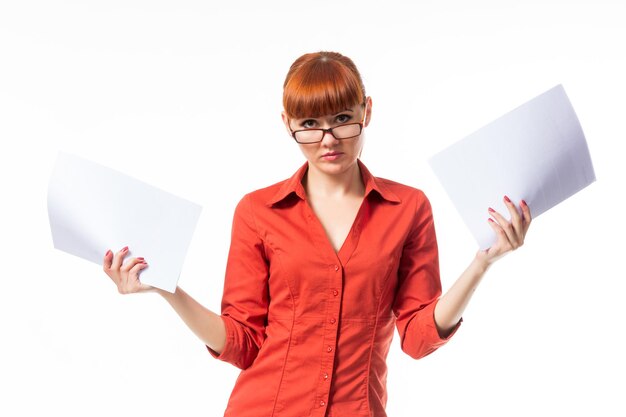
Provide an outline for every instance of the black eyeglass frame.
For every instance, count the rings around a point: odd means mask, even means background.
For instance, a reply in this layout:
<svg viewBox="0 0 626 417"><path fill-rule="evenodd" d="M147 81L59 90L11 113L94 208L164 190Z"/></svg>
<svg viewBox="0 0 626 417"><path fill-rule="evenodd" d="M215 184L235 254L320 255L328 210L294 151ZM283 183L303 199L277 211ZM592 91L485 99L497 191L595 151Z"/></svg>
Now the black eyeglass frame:
<svg viewBox="0 0 626 417"><path fill-rule="evenodd" d="M291 135L296 142L300 144L312 144L321 142L323 140L326 133L331 133L332 136L337 140L352 139L359 136L362 133L367 112L367 104L363 103L365 106L363 117L361 122L343 124L326 129L321 128L301 129L293 131L290 126L290 121L288 118L288 125ZM359 133L353 136L342 138L336 137L333 131L334 129L351 125L359 125ZM321 131L322 135L320 140L311 142L300 142L296 137L296 133L304 131Z"/></svg>

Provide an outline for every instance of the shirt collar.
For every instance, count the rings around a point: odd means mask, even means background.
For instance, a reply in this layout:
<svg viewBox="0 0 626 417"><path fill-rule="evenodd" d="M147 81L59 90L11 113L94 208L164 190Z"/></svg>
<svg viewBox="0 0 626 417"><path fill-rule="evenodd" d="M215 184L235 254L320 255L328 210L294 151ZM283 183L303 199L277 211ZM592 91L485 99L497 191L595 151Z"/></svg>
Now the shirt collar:
<svg viewBox="0 0 626 417"><path fill-rule="evenodd" d="M300 199L305 200L306 196L304 189L302 185L302 180L308 168L308 162L305 162L292 176L284 182L276 194L265 203L269 206L273 206L293 194L297 195ZM395 203L401 203L400 198L394 193L379 179L373 176L359 158L357 160L362 178L365 185L365 198L373 191L376 191L384 200Z"/></svg>

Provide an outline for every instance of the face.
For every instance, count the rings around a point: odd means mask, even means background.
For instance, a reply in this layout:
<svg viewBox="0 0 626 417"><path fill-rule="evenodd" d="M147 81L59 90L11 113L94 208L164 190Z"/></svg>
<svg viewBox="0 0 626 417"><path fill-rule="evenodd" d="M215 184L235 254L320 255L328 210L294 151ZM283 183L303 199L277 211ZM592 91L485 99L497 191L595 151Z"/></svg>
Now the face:
<svg viewBox="0 0 626 417"><path fill-rule="evenodd" d="M330 132L326 132L320 142L298 145L309 163L309 169L314 169L330 175L335 175L343 173L354 167L363 147L364 137L363 132L355 138L337 140ZM372 102L370 97L367 97L365 105L358 104L339 113L312 118L289 119L284 111L281 115L290 137L292 131L317 128L326 129L345 124L363 122L363 129L370 123Z"/></svg>

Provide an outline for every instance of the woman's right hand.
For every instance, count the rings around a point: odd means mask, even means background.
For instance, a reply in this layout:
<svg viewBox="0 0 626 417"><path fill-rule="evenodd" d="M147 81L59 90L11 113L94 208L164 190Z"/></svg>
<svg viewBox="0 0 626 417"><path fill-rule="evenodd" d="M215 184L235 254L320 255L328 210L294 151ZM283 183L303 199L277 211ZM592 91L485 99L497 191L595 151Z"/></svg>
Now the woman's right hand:
<svg viewBox="0 0 626 417"><path fill-rule="evenodd" d="M128 247L125 247L115 254L108 250L104 257L103 266L104 272L111 278L118 288L119 293L125 294L156 291L156 287L141 283L139 279L139 272L148 266L143 257L130 258L124 265L123 262L124 258L128 253Z"/></svg>

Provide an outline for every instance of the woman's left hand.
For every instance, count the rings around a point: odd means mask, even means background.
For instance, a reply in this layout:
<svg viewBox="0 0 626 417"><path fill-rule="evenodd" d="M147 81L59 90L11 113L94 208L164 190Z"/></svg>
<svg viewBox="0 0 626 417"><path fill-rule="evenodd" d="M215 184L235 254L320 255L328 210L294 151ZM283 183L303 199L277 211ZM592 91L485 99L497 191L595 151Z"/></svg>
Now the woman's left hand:
<svg viewBox="0 0 626 417"><path fill-rule="evenodd" d="M531 223L531 214L528 205L522 200L520 204L521 214L513 202L505 195L504 202L511 215L511 221L507 221L502 215L490 208L488 212L495 220L489 218L489 223L497 235L497 242L489 248L485 250L479 250L476 255L477 260L483 262L488 266L509 252L518 248L523 245L525 236Z"/></svg>

